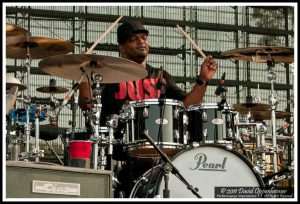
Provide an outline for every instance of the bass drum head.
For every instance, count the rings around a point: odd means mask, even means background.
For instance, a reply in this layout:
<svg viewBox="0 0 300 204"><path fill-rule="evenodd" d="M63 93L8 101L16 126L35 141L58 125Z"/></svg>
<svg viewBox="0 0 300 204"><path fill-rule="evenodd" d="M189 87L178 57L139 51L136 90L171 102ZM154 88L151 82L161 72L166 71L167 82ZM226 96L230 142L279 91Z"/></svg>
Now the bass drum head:
<svg viewBox="0 0 300 204"><path fill-rule="evenodd" d="M204 144L204 145L194 148L187 149L179 153L172 158L172 162L173 164L188 183L195 188L199 189L198 194L203 198L215 198L215 187L265 187L262 179L258 173L254 171L254 167L251 162L238 152L234 150L227 150L226 147L216 144ZM159 165L154 168L147 171L134 187L130 196L142 198L149 197L163 198L163 191L165 188L163 165ZM168 185L170 192L170 198L197 198L186 186L180 179L170 172Z"/></svg>

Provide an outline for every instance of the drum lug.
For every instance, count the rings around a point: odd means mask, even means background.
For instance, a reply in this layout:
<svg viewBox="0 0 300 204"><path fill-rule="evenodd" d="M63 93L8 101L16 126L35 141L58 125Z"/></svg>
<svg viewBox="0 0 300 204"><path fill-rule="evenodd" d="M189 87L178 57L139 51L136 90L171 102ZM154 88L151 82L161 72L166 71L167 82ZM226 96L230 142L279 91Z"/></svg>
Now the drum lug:
<svg viewBox="0 0 300 204"><path fill-rule="evenodd" d="M179 112L178 108L175 108L174 111L174 119L178 119L179 117Z"/></svg>
<svg viewBox="0 0 300 204"><path fill-rule="evenodd" d="M143 116L144 118L148 118L149 116L149 112L147 107L144 107L143 112Z"/></svg>
<svg viewBox="0 0 300 204"><path fill-rule="evenodd" d="M178 130L174 130L174 140L175 138L178 143L179 141L178 142L179 139L179 131Z"/></svg>
<svg viewBox="0 0 300 204"><path fill-rule="evenodd" d="M203 122L207 122L208 118L207 113L204 111L202 114L202 118Z"/></svg>

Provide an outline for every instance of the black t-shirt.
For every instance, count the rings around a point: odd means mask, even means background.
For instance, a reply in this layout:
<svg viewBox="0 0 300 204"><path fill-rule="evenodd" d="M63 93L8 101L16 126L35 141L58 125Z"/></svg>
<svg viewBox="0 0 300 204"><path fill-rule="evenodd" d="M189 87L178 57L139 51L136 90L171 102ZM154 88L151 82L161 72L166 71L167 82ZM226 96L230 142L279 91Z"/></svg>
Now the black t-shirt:
<svg viewBox="0 0 300 204"><path fill-rule="evenodd" d="M106 117L112 114L119 114L122 109L123 105L132 101L147 99L160 98L161 94L165 94L165 98L169 99L173 99L181 101L185 98L186 92L179 87L178 87L173 78L167 71L163 70L161 78L161 70L153 67L147 64L146 68L148 72L148 76L146 78L135 81L124 82L117 84L105 84L104 89L101 96L102 107L101 112L101 125L105 125ZM162 81L162 89L160 85L157 85L157 83Z"/></svg>

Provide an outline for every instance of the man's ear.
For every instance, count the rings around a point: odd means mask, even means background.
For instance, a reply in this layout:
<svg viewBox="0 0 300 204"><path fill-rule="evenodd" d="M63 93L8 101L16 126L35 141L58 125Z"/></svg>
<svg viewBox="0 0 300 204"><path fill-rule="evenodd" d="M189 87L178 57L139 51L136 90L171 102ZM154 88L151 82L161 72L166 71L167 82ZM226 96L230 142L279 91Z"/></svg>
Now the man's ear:
<svg viewBox="0 0 300 204"><path fill-rule="evenodd" d="M124 46L120 44L118 44L118 48L121 53L124 51Z"/></svg>

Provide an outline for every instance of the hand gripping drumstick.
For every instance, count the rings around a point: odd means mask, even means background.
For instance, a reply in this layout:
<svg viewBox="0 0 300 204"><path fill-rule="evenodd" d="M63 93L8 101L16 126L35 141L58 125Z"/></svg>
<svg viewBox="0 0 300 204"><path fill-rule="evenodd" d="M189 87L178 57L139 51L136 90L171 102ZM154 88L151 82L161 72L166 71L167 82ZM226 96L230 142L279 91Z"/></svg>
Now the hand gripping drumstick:
<svg viewBox="0 0 300 204"><path fill-rule="evenodd" d="M203 58L206 58L206 56L202 51L195 43L188 35L180 26L176 25L177 27L186 38L191 42L194 47L199 53Z"/></svg>
<svg viewBox="0 0 300 204"><path fill-rule="evenodd" d="M120 16L109 28L97 41L93 44L85 54L91 54L92 51L99 42L108 34L121 19L123 16Z"/></svg>

